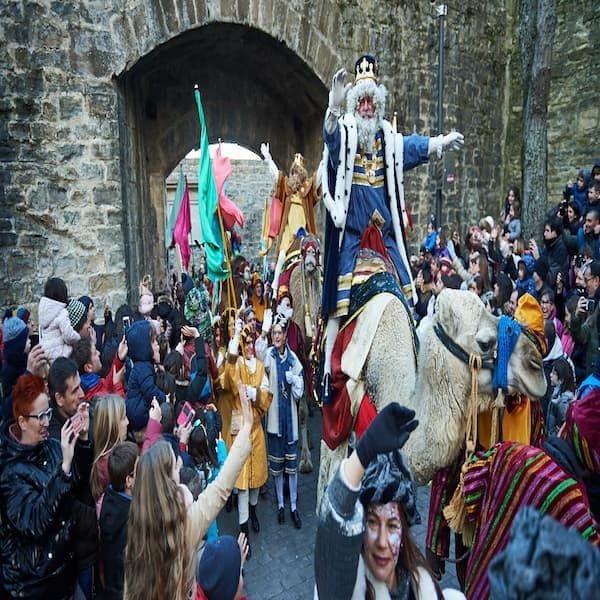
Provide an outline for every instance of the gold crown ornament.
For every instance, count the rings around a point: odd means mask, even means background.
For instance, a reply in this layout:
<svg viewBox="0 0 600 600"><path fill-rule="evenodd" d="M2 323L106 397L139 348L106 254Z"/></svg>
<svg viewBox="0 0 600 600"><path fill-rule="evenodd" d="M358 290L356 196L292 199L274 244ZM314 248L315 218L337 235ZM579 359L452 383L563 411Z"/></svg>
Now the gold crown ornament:
<svg viewBox="0 0 600 600"><path fill-rule="evenodd" d="M372 79L377 85L379 72L379 67L376 59L372 55L366 54L358 58L355 64L355 78L354 85L365 79Z"/></svg>

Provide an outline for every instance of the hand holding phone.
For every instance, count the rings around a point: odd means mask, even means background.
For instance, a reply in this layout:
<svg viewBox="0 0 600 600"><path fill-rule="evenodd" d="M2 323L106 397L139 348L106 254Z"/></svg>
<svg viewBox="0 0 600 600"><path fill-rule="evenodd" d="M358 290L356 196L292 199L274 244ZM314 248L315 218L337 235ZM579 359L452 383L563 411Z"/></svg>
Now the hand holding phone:
<svg viewBox="0 0 600 600"><path fill-rule="evenodd" d="M181 427L185 427L189 423L192 421L195 415L195 411L189 403L190 402L185 402L178 416L177 421L177 425Z"/></svg>
<svg viewBox="0 0 600 600"><path fill-rule="evenodd" d="M123 329L126 334L131 324L131 320L129 316L124 316L122 320L123 322Z"/></svg>

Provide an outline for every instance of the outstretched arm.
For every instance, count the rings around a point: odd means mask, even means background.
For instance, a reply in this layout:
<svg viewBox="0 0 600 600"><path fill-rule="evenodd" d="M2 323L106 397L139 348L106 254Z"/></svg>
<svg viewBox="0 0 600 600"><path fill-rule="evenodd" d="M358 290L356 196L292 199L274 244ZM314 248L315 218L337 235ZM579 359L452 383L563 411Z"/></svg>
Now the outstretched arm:
<svg viewBox="0 0 600 600"><path fill-rule="evenodd" d="M268 143L261 143L261 153L264 159L268 166L271 173L276 180L278 176L279 171L272 158L270 152Z"/></svg>

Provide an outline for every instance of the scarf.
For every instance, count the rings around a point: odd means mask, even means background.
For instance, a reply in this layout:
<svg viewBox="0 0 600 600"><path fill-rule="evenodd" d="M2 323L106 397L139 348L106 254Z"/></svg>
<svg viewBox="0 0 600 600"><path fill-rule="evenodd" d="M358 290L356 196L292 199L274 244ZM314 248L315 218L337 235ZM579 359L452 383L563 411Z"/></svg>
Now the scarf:
<svg viewBox="0 0 600 600"><path fill-rule="evenodd" d="M291 384L287 383L285 373L293 368L294 361L291 353L286 345L284 352L281 355L275 347L271 348L270 353L275 363L277 371L277 387L278 407L279 429L280 435L290 444L293 440L293 435L292 412L290 409L291 395Z"/></svg>

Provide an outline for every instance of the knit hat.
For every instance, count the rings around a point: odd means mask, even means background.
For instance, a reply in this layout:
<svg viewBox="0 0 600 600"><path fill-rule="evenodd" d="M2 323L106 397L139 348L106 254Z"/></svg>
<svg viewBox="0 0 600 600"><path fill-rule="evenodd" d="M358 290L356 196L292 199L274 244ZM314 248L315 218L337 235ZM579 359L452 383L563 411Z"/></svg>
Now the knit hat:
<svg viewBox="0 0 600 600"><path fill-rule="evenodd" d="M360 497L361 502L365 507L369 504L385 504L389 502L396 502L401 506L409 526L421 523L421 518L416 505L416 483L402 453L397 450L387 454L379 454L376 459L370 463L362 479Z"/></svg>
<svg viewBox="0 0 600 600"><path fill-rule="evenodd" d="M516 516L510 530L510 540L505 549L498 553L491 563L488 571L491 598L527 598L533 600L540 600L544 598L596 598L600 587L600 551L585 539L574 529L568 529L548 515L542 516L534 507L523 507Z"/></svg>
<svg viewBox="0 0 600 600"><path fill-rule="evenodd" d="M16 316L20 319L26 324L28 324L31 315L29 310L23 307L20 307L17 311Z"/></svg>
<svg viewBox="0 0 600 600"><path fill-rule="evenodd" d="M536 346L542 355L545 356L547 352L547 341L544 332L544 320L541 308L538 302L532 295L525 293L519 299L517 307L515 311L514 318L518 322L526 324L529 328L524 330L524 332Z"/></svg>
<svg viewBox="0 0 600 600"><path fill-rule="evenodd" d="M600 388L594 388L582 398L570 404L567 410L565 421L565 428L562 436L569 441L582 465L591 471L600 474Z"/></svg>
<svg viewBox="0 0 600 600"><path fill-rule="evenodd" d="M237 542L233 536L224 535L211 542L207 543L198 563L197 574L198 583L208 600L233 600L238 587L241 564L241 553Z"/></svg>
<svg viewBox="0 0 600 600"><path fill-rule="evenodd" d="M93 305L93 300L88 296L83 296L79 297L79 301L84 304L84 305L89 312L89 310L91 305Z"/></svg>
<svg viewBox="0 0 600 600"><path fill-rule="evenodd" d="M73 299L68 302L66 307L71 325L74 329L80 322L83 316L87 312L86 308L84 304L78 300Z"/></svg>
<svg viewBox="0 0 600 600"><path fill-rule="evenodd" d="M542 259L538 259L535 263L533 268L533 272L537 273L540 278L545 281L548 275L548 268L546 264Z"/></svg>
<svg viewBox="0 0 600 600"><path fill-rule="evenodd" d="M26 339L28 332L28 328L24 321L17 317L11 317L4 320L2 327L3 339L5 343L24 335Z"/></svg>
<svg viewBox="0 0 600 600"><path fill-rule="evenodd" d="M194 283L192 278L186 273L182 273L181 279L182 283L182 287L183 291L186 296L194 287Z"/></svg>
<svg viewBox="0 0 600 600"><path fill-rule="evenodd" d="M518 262L518 265L522 263L525 265L526 271L526 275L527 277L531 276L534 268L535 260L531 254L525 253L522 257Z"/></svg>

